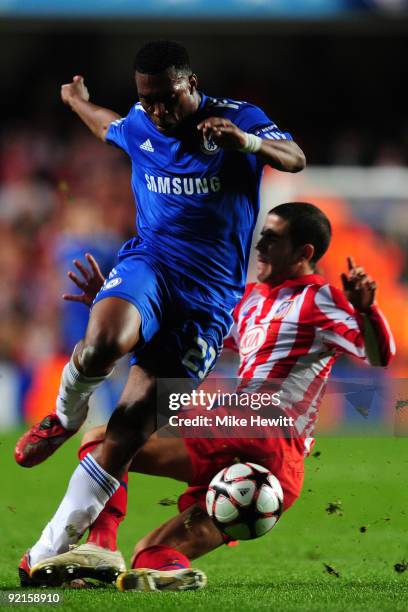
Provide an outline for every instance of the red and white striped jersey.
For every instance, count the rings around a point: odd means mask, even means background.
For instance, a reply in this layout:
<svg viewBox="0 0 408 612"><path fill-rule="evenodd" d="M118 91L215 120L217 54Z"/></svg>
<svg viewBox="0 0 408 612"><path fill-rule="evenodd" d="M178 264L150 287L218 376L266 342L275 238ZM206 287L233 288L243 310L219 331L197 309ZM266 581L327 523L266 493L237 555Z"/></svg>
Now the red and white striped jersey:
<svg viewBox="0 0 408 612"><path fill-rule="evenodd" d="M373 352L377 355L377 365L387 365L395 351L395 344L387 322L378 308L374 305L366 315L358 313L340 290L330 285L320 275L307 275L289 280L273 288L266 284L249 284L234 313L235 324L225 346L231 348L238 347L240 357L239 376L241 380L255 379L265 387L275 379L280 379L281 408L289 416L293 417L297 436L308 438L313 431L326 382L336 357L345 352L368 362L365 316L369 319L376 346L371 347L370 356L373 365Z"/></svg>

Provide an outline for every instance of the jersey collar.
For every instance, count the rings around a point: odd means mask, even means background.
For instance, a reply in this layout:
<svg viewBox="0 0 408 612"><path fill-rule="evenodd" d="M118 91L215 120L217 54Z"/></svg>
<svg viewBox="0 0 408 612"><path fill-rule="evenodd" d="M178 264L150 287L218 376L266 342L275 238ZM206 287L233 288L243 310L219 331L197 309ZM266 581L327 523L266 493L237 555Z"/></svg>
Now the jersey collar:
<svg viewBox="0 0 408 612"><path fill-rule="evenodd" d="M261 294L265 296L270 295L279 291L283 288L286 287L305 286L314 284L321 285L328 283L323 277L317 274L308 274L293 279L289 279L285 281L279 285L271 287L268 283L260 283L256 284L256 288L260 291Z"/></svg>
<svg viewBox="0 0 408 612"><path fill-rule="evenodd" d="M199 106L197 109L196 113L198 113L203 110L206 104L208 97L202 92L200 91L198 92L201 98Z"/></svg>

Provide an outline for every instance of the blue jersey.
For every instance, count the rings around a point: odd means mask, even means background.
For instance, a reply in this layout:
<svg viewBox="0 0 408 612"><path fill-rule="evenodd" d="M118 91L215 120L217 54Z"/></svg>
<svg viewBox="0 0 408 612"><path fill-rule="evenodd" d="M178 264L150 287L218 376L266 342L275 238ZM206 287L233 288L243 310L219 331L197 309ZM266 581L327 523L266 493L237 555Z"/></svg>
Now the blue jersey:
<svg viewBox="0 0 408 612"><path fill-rule="evenodd" d="M232 309L243 293L246 277L252 235L259 209L259 190L263 167L262 161L255 154L245 154L220 148L211 140L204 139L195 126L207 117L217 116L229 119L240 129L270 140L292 140L290 134L281 132L262 110L252 104L221 98L212 98L201 94L201 103L196 113L184 121L176 138L159 132L139 102L134 105L127 116L111 123L105 139L128 153L132 163L132 187L137 207L137 237L125 245L127 253L147 251L150 257L163 264L171 271L187 276L196 283L206 288L210 301L223 304L226 309Z"/></svg>

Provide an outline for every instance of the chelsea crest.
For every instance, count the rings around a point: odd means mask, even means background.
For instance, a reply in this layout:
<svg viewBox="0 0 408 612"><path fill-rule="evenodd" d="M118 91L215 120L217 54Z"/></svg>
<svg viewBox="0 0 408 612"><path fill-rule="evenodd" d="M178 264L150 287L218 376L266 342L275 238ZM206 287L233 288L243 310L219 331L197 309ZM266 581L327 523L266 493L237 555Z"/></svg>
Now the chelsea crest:
<svg viewBox="0 0 408 612"><path fill-rule="evenodd" d="M220 149L220 148L214 141L211 137L208 138L204 136L203 137L200 144L200 148L203 153L207 155L213 155L217 153Z"/></svg>

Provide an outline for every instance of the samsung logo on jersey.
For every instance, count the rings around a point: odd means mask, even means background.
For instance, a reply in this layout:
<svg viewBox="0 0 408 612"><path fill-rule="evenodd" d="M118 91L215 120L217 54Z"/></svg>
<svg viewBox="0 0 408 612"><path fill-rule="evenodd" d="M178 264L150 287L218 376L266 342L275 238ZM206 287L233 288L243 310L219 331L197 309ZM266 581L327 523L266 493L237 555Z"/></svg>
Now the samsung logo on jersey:
<svg viewBox="0 0 408 612"><path fill-rule="evenodd" d="M206 194L219 192L221 188L221 183L219 177L215 176L208 178L194 178L190 177L186 178L176 177L171 178L169 177L155 176L144 174L148 190L158 193L180 195Z"/></svg>

